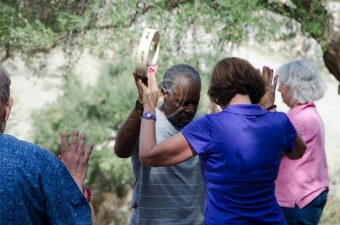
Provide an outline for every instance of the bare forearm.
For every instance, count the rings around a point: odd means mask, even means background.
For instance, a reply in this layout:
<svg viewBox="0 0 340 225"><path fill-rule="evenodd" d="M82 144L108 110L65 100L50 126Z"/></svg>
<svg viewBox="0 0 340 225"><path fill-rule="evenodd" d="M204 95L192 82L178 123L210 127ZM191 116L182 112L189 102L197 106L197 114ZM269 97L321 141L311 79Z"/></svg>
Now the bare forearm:
<svg viewBox="0 0 340 225"><path fill-rule="evenodd" d="M142 162L146 160L152 153L152 149L157 145L156 140L155 121L153 120L149 120L143 119L141 123L141 130L139 142L139 156Z"/></svg>
<svg viewBox="0 0 340 225"><path fill-rule="evenodd" d="M298 135L296 140L294 148L292 152L286 154L288 158L293 160L301 158L304 154L306 149L306 145L302 138Z"/></svg>
<svg viewBox="0 0 340 225"><path fill-rule="evenodd" d="M134 149L137 143L139 138L140 128L141 122L140 117L143 113L139 110L135 109L134 108L128 117L120 128L117 133L114 149L115 154L119 157L124 158L130 157L133 153L133 149Z"/></svg>

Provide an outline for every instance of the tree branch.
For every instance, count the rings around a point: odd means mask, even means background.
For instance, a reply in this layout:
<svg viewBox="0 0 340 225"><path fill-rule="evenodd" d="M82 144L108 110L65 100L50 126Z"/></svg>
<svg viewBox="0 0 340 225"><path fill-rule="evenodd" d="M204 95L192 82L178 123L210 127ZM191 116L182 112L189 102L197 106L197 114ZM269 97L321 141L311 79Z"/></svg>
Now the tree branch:
<svg viewBox="0 0 340 225"><path fill-rule="evenodd" d="M280 15L288 17L295 20L301 24L301 31L309 35L313 38L319 42L322 47L325 47L323 43L331 41L328 38L330 30L331 18L329 13L323 4L323 1L315 0L291 0L295 7L290 7L284 3L268 1L269 0L260 0L260 4L267 10Z"/></svg>
<svg viewBox="0 0 340 225"><path fill-rule="evenodd" d="M259 0L260 4L267 10L280 15L286 16L291 18L295 18L296 16L293 8L292 8L285 4L277 2L274 2L266 0Z"/></svg>

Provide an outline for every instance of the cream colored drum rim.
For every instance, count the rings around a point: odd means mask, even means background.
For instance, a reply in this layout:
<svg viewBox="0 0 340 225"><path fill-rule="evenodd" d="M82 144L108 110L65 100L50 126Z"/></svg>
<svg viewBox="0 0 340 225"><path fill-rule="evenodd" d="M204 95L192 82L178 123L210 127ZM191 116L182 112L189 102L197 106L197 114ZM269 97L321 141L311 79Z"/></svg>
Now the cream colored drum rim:
<svg viewBox="0 0 340 225"><path fill-rule="evenodd" d="M159 54L159 45L160 37L159 33L156 29L146 28L143 33L139 44L137 56L137 65L136 67L138 71L145 73L148 65L155 65L157 62Z"/></svg>

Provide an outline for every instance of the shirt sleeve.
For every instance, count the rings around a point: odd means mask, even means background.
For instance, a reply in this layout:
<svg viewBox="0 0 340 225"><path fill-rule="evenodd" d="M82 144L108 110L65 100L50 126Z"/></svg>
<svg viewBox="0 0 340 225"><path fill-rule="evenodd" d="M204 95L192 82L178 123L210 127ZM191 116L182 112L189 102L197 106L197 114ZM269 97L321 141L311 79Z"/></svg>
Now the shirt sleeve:
<svg viewBox="0 0 340 225"><path fill-rule="evenodd" d="M307 143L311 140L312 140L315 135L315 125L316 121L312 119L311 118L310 116L303 111L298 114L288 114L288 117L291 122L299 135L304 141L306 143Z"/></svg>
<svg viewBox="0 0 340 225"><path fill-rule="evenodd" d="M89 205L87 201L83 195L74 181L72 177L65 166L56 158L53 160L49 161L51 165L45 167L45 171L41 175L41 184L45 199L47 215L51 225L67 225L71 224L76 225L88 225L92 224L91 219L91 210Z"/></svg>
<svg viewBox="0 0 340 225"><path fill-rule="evenodd" d="M212 122L208 116L209 115L206 115L201 118L191 123L187 126L181 131L183 135L189 143L193 149L199 155L207 153L208 150L212 149L213 145L212 140Z"/></svg>
<svg viewBox="0 0 340 225"><path fill-rule="evenodd" d="M297 133L292 123L286 115L285 131L286 133L286 139L284 151L287 152L291 152L294 148L297 137Z"/></svg>

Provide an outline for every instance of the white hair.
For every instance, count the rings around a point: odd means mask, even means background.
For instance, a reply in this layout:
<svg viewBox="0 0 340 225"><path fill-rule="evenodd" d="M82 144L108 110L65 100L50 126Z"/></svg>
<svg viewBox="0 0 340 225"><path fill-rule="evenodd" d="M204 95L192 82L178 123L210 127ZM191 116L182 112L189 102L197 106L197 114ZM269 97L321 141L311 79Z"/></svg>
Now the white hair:
<svg viewBox="0 0 340 225"><path fill-rule="evenodd" d="M326 87L320 76L319 72L314 65L305 59L301 59L287 63L280 67L277 72L278 78L280 82L288 86L291 90L293 95L292 96L293 100L295 100L300 103L304 103L311 102L315 101L323 97Z"/></svg>

